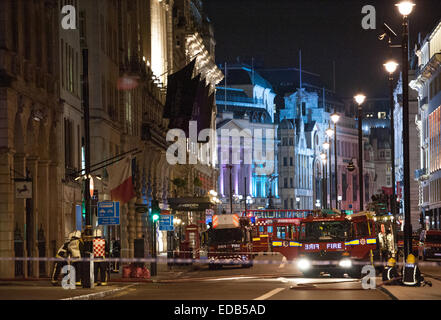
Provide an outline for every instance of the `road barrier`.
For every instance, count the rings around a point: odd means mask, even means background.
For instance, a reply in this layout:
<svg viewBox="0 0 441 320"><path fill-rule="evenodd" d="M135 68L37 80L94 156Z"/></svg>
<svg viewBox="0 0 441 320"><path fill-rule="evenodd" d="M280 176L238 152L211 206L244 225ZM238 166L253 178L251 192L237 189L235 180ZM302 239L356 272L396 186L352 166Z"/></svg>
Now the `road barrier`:
<svg viewBox="0 0 441 320"><path fill-rule="evenodd" d="M161 264L194 264L192 263L201 264L242 264L244 261L240 259L219 259L201 258L197 259L187 258L174 258L159 257L155 258L106 258L105 262L118 262L122 264L139 263L153 263L155 262ZM68 259L44 257L0 257L0 261L44 261L55 262L64 261L69 263L72 262L89 262L94 260L90 258L72 259ZM253 264L273 264L280 265L281 263L286 264L294 264L297 260L283 261L267 259L254 259ZM328 265L338 265L339 261L337 260L325 260L321 261L312 261L311 264L319 266ZM424 261L418 263L419 266L430 267L441 267L441 261L431 262L433 261ZM363 261L352 261L352 265L365 265L370 263ZM386 266L386 262L375 262L373 266ZM234 254L239 256L250 254L246 252L235 252ZM226 253L224 252L212 252L221 255ZM397 262L397 266L402 266L403 262ZM268 251L267 255L274 255L274 253Z"/></svg>

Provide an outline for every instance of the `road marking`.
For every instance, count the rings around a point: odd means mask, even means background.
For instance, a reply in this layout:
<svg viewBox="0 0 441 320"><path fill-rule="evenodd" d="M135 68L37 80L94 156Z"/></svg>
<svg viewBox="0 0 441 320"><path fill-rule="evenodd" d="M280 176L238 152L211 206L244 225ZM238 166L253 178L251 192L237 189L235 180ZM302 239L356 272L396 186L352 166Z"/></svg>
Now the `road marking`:
<svg viewBox="0 0 441 320"><path fill-rule="evenodd" d="M259 297L254 299L255 300L265 300L273 296L286 289L287 288L277 288Z"/></svg>
<svg viewBox="0 0 441 320"><path fill-rule="evenodd" d="M111 295L115 293L120 291L125 290L134 286L138 285L138 283L136 283L127 286L115 289L105 291L101 292L84 295L78 296L62 299L60 300L89 300L102 298L106 296Z"/></svg>

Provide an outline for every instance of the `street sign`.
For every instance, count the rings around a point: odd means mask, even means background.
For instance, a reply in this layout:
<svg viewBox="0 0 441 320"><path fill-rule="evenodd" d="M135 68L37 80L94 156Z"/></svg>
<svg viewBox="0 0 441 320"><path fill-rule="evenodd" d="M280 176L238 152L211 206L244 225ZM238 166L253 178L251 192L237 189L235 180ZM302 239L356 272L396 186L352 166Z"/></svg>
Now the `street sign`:
<svg viewBox="0 0 441 320"><path fill-rule="evenodd" d="M119 225L120 223L120 213L119 202L105 201L101 202L98 202L97 210L98 212L98 225Z"/></svg>
<svg viewBox="0 0 441 320"><path fill-rule="evenodd" d="M15 184L16 198L21 199L28 199L32 198L32 182L28 181L16 181Z"/></svg>
<svg viewBox="0 0 441 320"><path fill-rule="evenodd" d="M161 215L159 221L159 230L162 231L174 231L173 219L173 215Z"/></svg>
<svg viewBox="0 0 441 320"><path fill-rule="evenodd" d="M148 206L146 205L136 205L135 211L138 213L144 213L148 212Z"/></svg>

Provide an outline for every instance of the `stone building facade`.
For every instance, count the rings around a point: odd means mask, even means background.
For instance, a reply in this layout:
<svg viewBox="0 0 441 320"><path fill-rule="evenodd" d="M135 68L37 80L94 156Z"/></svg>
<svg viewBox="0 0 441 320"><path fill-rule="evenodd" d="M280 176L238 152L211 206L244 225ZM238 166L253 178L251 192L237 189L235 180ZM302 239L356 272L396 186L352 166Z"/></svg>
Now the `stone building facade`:
<svg viewBox="0 0 441 320"><path fill-rule="evenodd" d="M416 50L417 62L415 79L410 82L411 92L416 92L418 95L418 112L416 116L416 128L418 133L419 143L419 158L420 162L416 167L415 178L418 182L419 190L419 195L418 200L421 216L422 227L428 229L441 229L441 112L441 21L434 28L418 45L418 50Z"/></svg>
<svg viewBox="0 0 441 320"><path fill-rule="evenodd" d="M1 144L0 201L0 257L53 257L69 232L83 228L81 179L77 179L84 168L84 132L82 82L85 48L87 53L91 139L91 164L110 163L109 159L132 150L137 150L132 159L136 197L121 207L121 226L103 227L107 239L121 241L122 257L134 257L135 243L144 240L144 256L151 251L151 236L148 214L136 213L136 205L150 205L152 199L157 199L164 210L168 208L167 200L174 189L171 180L179 175L191 180L197 176L205 179L198 191L194 185L188 192L204 193L217 185L217 174L214 165L182 168L168 165L165 156L168 145L165 138L170 125L163 115L166 96L167 76L183 67L197 55L197 72L204 74L213 91L223 75L214 63L214 39L212 27L203 13L201 1L179 0L120 1L50 0L40 1L9 0L0 2L0 110L2 122L0 140ZM50 264L45 262L16 263L0 260L0 278L25 277L36 277L48 275ZM101 168L92 172L95 188L94 201L110 200L107 170ZM61 28L62 8L67 5L75 7L76 29ZM15 186L32 179L33 190L32 199L16 198ZM129 90L121 86L127 79L136 81L136 87ZM213 129L215 125L215 109L212 116ZM179 19L181 13L186 15L185 19Z"/></svg>
<svg viewBox="0 0 441 320"><path fill-rule="evenodd" d="M61 102L59 96L59 75L57 47L58 31L58 22L57 1L10 1L0 2L0 111L2 123L0 137L0 170L0 257L30 257L34 258L51 254L57 249L57 242L64 237L62 210L61 180L62 176L62 158L60 145L57 140L62 132ZM26 263L1 260L0 265L0 278L9 278L20 276L37 277L48 274L48 263L32 261ZM33 190L31 199L18 198L16 192L18 179L29 178L32 182Z"/></svg>

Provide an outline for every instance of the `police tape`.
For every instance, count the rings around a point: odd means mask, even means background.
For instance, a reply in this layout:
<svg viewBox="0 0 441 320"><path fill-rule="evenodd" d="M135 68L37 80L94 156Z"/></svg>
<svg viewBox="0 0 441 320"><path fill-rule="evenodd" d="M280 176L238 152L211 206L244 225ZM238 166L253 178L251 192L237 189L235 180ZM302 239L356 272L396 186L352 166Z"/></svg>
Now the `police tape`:
<svg viewBox="0 0 441 320"><path fill-rule="evenodd" d="M133 258L66 258L40 257L0 257L0 261L21 261L26 262L30 261L43 262L63 262L67 263L88 262L104 262L125 264L136 263L148 263L171 264L255 264L296 265L299 258L291 260L259 259L253 259L258 254L252 254L244 252L240 252L234 253L234 256L230 255L226 256L224 252L211 252L209 256L198 258L169 258L165 257ZM309 260L311 266L323 267L330 266L339 266L341 261L348 258L343 257L338 260ZM386 266L386 262L377 262L351 260L350 268L354 266L374 265L376 267L382 267ZM441 267L441 261L424 261L418 263L418 266L429 267ZM398 267L404 266L404 262L396 262ZM189 254L191 252L184 252ZM270 251L268 254L272 254Z"/></svg>

